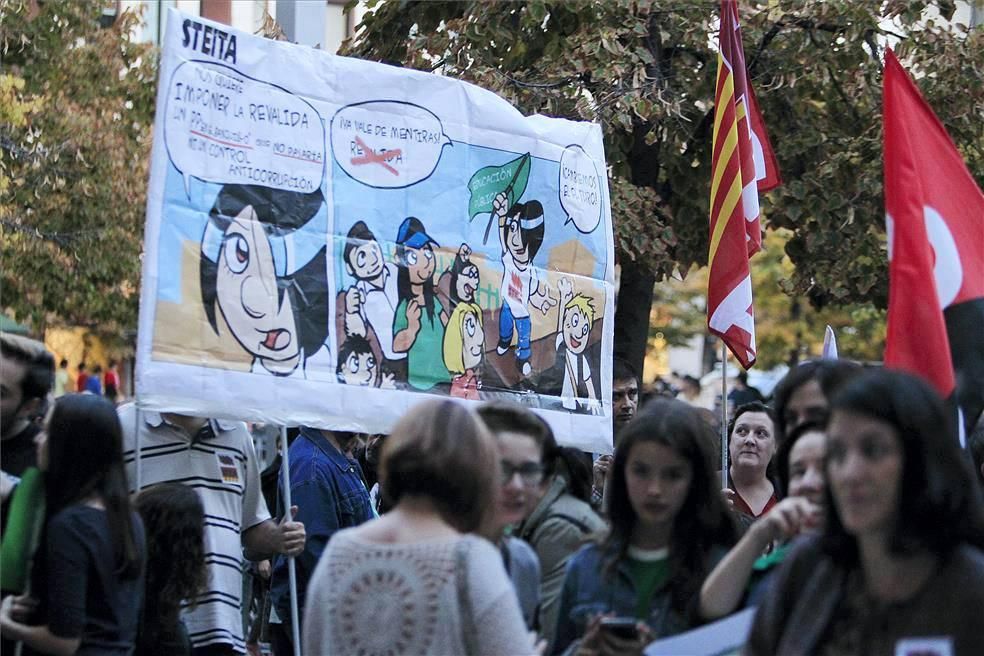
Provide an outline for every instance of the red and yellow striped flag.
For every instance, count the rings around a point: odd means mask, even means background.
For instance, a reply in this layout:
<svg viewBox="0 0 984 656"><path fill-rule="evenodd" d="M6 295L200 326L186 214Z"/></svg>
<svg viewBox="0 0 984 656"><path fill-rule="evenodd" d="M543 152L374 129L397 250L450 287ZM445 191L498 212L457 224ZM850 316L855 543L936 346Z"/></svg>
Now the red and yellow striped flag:
<svg viewBox="0 0 984 656"><path fill-rule="evenodd" d="M752 290L748 258L761 248L761 234L758 189L771 189L779 184L778 168L747 78L735 0L721 0L718 67L713 135L708 302L708 325L710 332L719 336L746 370L755 362L756 353Z"/></svg>

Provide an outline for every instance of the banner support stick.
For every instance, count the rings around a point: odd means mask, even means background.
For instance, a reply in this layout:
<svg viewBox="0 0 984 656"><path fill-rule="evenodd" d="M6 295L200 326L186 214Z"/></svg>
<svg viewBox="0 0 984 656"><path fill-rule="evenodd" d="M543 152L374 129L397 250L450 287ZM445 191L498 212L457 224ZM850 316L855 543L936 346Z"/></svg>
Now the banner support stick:
<svg viewBox="0 0 984 656"><path fill-rule="evenodd" d="M135 401L134 405L135 409L134 416L134 447L135 451L134 456L134 494L141 492L142 476L141 444L140 433L142 412L139 405Z"/></svg>
<svg viewBox="0 0 984 656"><path fill-rule="evenodd" d="M727 412L728 408L727 395L726 369L727 363L727 350L725 342L721 340L721 360L722 364L721 383L722 394L721 399L721 472L722 489L728 488L728 473L729 465L728 458L729 454L727 429L728 421Z"/></svg>
<svg viewBox="0 0 984 656"><path fill-rule="evenodd" d="M301 656L299 621L295 561L294 556L289 556L287 561L291 618L291 627L294 656ZM281 470L282 474L281 481L283 489L283 496L285 507L285 520L290 516L292 504L290 486L287 430L286 426L280 426Z"/></svg>

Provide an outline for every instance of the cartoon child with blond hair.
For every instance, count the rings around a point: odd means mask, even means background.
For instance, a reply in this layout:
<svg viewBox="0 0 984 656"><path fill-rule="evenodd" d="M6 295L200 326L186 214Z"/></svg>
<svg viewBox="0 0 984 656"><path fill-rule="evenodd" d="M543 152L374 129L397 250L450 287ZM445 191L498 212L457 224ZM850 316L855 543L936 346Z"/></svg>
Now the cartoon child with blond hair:
<svg viewBox="0 0 984 656"><path fill-rule="evenodd" d="M481 383L478 370L483 358L484 350L484 334L481 308L477 304L463 301L457 304L449 319L443 342L443 353L445 366L452 375L450 396L465 399L478 400Z"/></svg>
<svg viewBox="0 0 984 656"><path fill-rule="evenodd" d="M563 278L557 283L561 300L559 306L556 345L559 360L563 361L564 371L562 391L562 403L564 408L573 411L580 409L596 413L601 410L595 389L591 368L585 353L595 316L595 309L591 299L583 294L574 295L573 282L568 278Z"/></svg>

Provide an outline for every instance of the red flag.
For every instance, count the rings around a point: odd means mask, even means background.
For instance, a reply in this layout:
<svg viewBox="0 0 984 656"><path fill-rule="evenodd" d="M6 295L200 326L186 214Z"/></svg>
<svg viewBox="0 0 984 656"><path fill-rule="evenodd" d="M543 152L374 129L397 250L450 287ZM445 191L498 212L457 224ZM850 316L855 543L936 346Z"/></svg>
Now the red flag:
<svg viewBox="0 0 984 656"><path fill-rule="evenodd" d="M771 145L752 85L747 84L750 124L751 128L750 135L752 139L753 153L758 190L763 193L779 186L782 182L776 156Z"/></svg>
<svg viewBox="0 0 984 656"><path fill-rule="evenodd" d="M752 293L748 258L761 248L761 236L758 188L763 185L778 184L779 178L774 155L747 80L736 1L722 0L720 21L718 66L713 137L708 296L708 325L710 332L719 335L746 370L755 362L756 354Z"/></svg>
<svg viewBox="0 0 984 656"><path fill-rule="evenodd" d="M890 259L890 290L885 364L926 377L945 398L955 391L966 420L972 423L984 406L984 344L981 328L984 323L984 195L976 184L948 134L890 49L885 56L883 100L885 197Z"/></svg>

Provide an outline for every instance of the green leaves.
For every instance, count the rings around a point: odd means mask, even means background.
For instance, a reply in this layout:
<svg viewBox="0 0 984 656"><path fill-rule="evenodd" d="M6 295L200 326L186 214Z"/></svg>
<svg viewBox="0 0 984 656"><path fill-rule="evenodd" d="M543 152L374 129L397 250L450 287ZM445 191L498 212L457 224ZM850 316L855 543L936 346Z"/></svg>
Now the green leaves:
<svg viewBox="0 0 984 656"><path fill-rule="evenodd" d="M84 325L115 333L136 326L137 297L156 71L153 46L132 42L129 35L137 17L125 13L112 28L99 29L100 4L53 0L42 4L36 17L30 18L28 2L17 0L5 3L2 36L6 71L0 86L2 114L20 112L0 120L0 191L0 249L4 309L37 329L50 324Z"/></svg>

